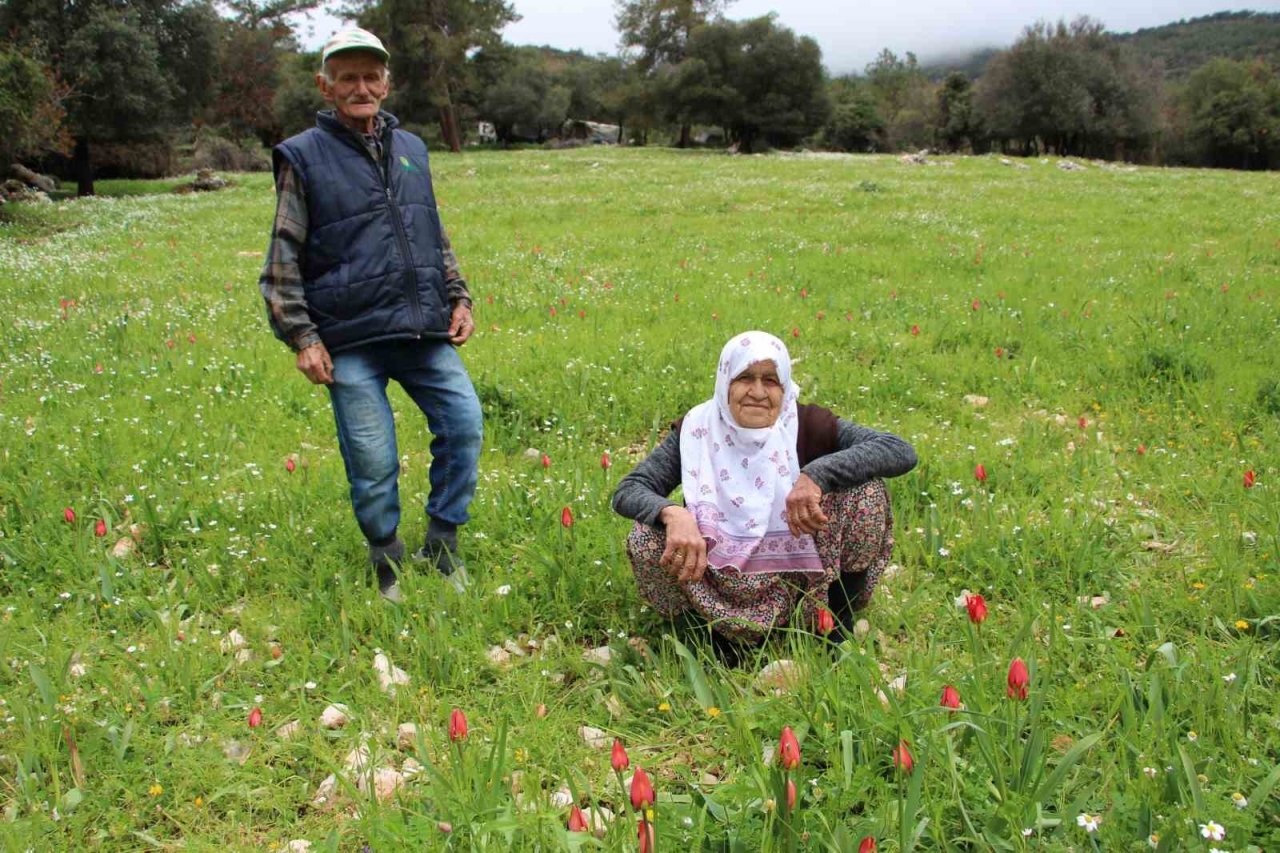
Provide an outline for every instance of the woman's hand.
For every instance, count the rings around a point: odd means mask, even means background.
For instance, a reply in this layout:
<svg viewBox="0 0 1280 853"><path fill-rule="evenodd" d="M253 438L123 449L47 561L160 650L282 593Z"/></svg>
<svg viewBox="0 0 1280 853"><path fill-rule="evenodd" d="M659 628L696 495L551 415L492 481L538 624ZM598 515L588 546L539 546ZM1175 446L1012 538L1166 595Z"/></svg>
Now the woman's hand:
<svg viewBox="0 0 1280 853"><path fill-rule="evenodd" d="M806 534L811 535L825 528L829 520L821 508L822 489L805 474L800 474L793 488L786 498L786 513L788 526L792 535L797 537Z"/></svg>
<svg viewBox="0 0 1280 853"><path fill-rule="evenodd" d="M708 565L705 541L692 514L686 508L678 506L666 506L659 515L666 529L666 547L659 562L681 582L697 581L701 579Z"/></svg>

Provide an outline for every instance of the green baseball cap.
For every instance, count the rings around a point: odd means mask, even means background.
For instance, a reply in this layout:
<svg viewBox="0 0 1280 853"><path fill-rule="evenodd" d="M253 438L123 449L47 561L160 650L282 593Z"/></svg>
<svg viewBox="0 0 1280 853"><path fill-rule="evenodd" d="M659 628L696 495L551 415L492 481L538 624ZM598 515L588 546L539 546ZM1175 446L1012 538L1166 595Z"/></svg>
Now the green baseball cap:
<svg viewBox="0 0 1280 853"><path fill-rule="evenodd" d="M361 50L371 52L379 56L385 64L389 59L389 54L378 37L366 30L358 28L352 28L336 32L323 47L322 58L322 64L332 56L339 53L356 50Z"/></svg>

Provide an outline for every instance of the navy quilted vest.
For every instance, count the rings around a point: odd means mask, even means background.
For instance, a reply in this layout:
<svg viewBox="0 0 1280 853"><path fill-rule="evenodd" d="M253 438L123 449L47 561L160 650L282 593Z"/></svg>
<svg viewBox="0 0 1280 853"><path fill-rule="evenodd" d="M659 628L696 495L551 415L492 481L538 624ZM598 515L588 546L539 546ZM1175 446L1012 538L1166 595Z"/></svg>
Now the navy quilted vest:
<svg viewBox="0 0 1280 853"><path fill-rule="evenodd" d="M307 200L309 227L302 266L308 310L326 347L332 352L380 340L447 337L451 310L446 296L441 234L425 144L419 137L397 128L396 118L384 113L386 128L382 139L386 180L363 144L328 111L317 115L317 126L282 142L275 149L275 166L285 157L301 179Z"/></svg>

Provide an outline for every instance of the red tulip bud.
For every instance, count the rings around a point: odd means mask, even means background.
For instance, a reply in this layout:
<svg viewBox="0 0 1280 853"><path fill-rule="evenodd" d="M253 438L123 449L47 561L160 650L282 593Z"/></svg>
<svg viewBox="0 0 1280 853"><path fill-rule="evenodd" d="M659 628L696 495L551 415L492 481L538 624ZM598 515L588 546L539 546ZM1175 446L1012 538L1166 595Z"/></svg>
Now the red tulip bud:
<svg viewBox="0 0 1280 853"><path fill-rule="evenodd" d="M1028 696L1029 675L1025 662L1020 658L1014 658L1010 665L1007 678L1007 697L1025 701Z"/></svg>
<svg viewBox="0 0 1280 853"><path fill-rule="evenodd" d="M548 454L544 453L541 456L541 464L544 469L548 468L552 465L552 461Z"/></svg>
<svg viewBox="0 0 1280 853"><path fill-rule="evenodd" d="M585 816L581 809L575 804L572 808L568 820L567 827L570 832L584 832L588 830L589 826Z"/></svg>
<svg viewBox="0 0 1280 853"><path fill-rule="evenodd" d="M637 768L632 778L630 789L630 798L633 808L640 810L654 803L654 792L649 777L642 768Z"/></svg>
<svg viewBox="0 0 1280 853"><path fill-rule="evenodd" d="M974 476L977 481L981 483L986 481L988 476L984 465L980 463L975 466L974 472Z"/></svg>
<svg viewBox="0 0 1280 853"><path fill-rule="evenodd" d="M611 457L608 451L603 451L600 461L600 465L603 470L607 470L612 466Z"/></svg>
<svg viewBox="0 0 1280 853"><path fill-rule="evenodd" d="M104 371L103 365L99 362L95 363L94 372L96 374L102 374Z"/></svg>
<svg viewBox="0 0 1280 853"><path fill-rule="evenodd" d="M980 300L975 298L971 304L971 309L974 311L978 311L981 306Z"/></svg>
<svg viewBox="0 0 1280 853"><path fill-rule="evenodd" d="M626 770L630 765L629 757L620 739L615 738L612 749L610 762L613 770L619 773Z"/></svg>
<svg viewBox="0 0 1280 853"><path fill-rule="evenodd" d="M69 507L64 508L63 516L66 523L74 523L76 519L76 515L73 509Z"/></svg>
<svg viewBox="0 0 1280 853"><path fill-rule="evenodd" d="M807 298L808 294L808 292L806 288L802 288L800 292L801 299L802 298Z"/></svg>
<svg viewBox="0 0 1280 853"><path fill-rule="evenodd" d="M966 597L966 607L970 620L975 624L981 624L987 617L987 608L984 597L979 594L973 594Z"/></svg>
<svg viewBox="0 0 1280 853"><path fill-rule="evenodd" d="M908 743L904 740L900 740L899 744L894 749L892 754L894 766L903 773L910 774L914 766L914 760L909 750Z"/></svg>
<svg viewBox="0 0 1280 853"><path fill-rule="evenodd" d="M913 336L918 336L920 333L920 326L912 324L910 332Z"/></svg>
<svg viewBox="0 0 1280 853"><path fill-rule="evenodd" d="M295 461L291 458L287 458L285 464L286 471L289 473L293 473L296 469L296 465Z"/></svg>
<svg viewBox="0 0 1280 853"><path fill-rule="evenodd" d="M578 313L579 318L581 319L585 319L586 315L586 313L584 309L580 309Z"/></svg>
<svg viewBox="0 0 1280 853"><path fill-rule="evenodd" d="M873 836L866 836L861 841L858 849L858 853L876 853L877 849L877 845Z"/></svg>
<svg viewBox="0 0 1280 853"><path fill-rule="evenodd" d="M107 532L107 526L105 520L99 519L95 524L94 530L95 536L100 537L105 536Z"/></svg>
<svg viewBox="0 0 1280 853"><path fill-rule="evenodd" d="M653 825L647 820L641 820L638 826L638 831L639 853L652 853L655 846L655 834Z"/></svg>
<svg viewBox="0 0 1280 853"><path fill-rule="evenodd" d="M1002 347L996 347L994 351L995 357L998 359L1002 359L1004 355L1004 351Z"/></svg>
<svg viewBox="0 0 1280 853"><path fill-rule="evenodd" d="M552 306L549 310L549 314L552 318L556 317L557 313L556 307Z"/></svg>
<svg viewBox="0 0 1280 853"><path fill-rule="evenodd" d="M781 733L778 751L779 764L786 770L792 770L800 765L800 748L791 726L784 726Z"/></svg>
<svg viewBox="0 0 1280 853"><path fill-rule="evenodd" d="M819 607L817 610L817 629L821 634L826 635L835 629L835 621L831 612L825 608Z"/></svg>
<svg viewBox="0 0 1280 853"><path fill-rule="evenodd" d="M1136 449L1137 455L1141 456L1145 455L1147 451L1146 445L1140 443Z"/></svg>
<svg viewBox="0 0 1280 853"><path fill-rule="evenodd" d="M961 706L960 696L956 688L950 685L946 685L943 689L940 702L940 706L953 710L958 710Z"/></svg>
<svg viewBox="0 0 1280 853"><path fill-rule="evenodd" d="M562 509L561 518L561 523L563 527L568 528L572 527L574 523L574 517L570 508L567 506Z"/></svg>
<svg viewBox="0 0 1280 853"><path fill-rule="evenodd" d="M451 741L458 741L466 739L468 735L468 724L465 715L460 709L454 708L450 714L448 726L448 735Z"/></svg>
<svg viewBox="0 0 1280 853"><path fill-rule="evenodd" d="M800 335L800 331L797 327L793 327L791 334L793 338L798 338Z"/></svg>
<svg viewBox="0 0 1280 853"><path fill-rule="evenodd" d="M1078 418L1078 424L1080 429L1083 430L1087 428L1089 424L1088 419L1083 415Z"/></svg>
<svg viewBox="0 0 1280 853"><path fill-rule="evenodd" d="M1256 480L1255 472L1251 469L1244 471L1243 480L1243 484L1246 489L1252 488L1255 484Z"/></svg>
<svg viewBox="0 0 1280 853"><path fill-rule="evenodd" d="M259 707L254 707L248 715L247 723L250 728L256 728L261 725L263 713Z"/></svg>
<svg viewBox="0 0 1280 853"><path fill-rule="evenodd" d="M786 785L786 803L788 812L793 812L795 808L797 797L797 792L795 784L793 780L788 777Z"/></svg>

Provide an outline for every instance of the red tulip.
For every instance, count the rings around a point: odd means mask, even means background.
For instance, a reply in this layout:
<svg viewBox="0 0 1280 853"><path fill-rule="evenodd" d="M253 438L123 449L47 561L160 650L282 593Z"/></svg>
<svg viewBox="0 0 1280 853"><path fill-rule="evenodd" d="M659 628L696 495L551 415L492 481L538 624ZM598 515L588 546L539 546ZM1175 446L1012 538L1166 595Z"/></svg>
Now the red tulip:
<svg viewBox="0 0 1280 853"><path fill-rule="evenodd" d="M612 466L611 457L608 451L604 451L601 456L600 465L603 470L607 470Z"/></svg>
<svg viewBox="0 0 1280 853"><path fill-rule="evenodd" d="M961 706L960 696L956 688L950 685L946 685L943 689L940 702L940 706L953 710L958 710Z"/></svg>
<svg viewBox="0 0 1280 853"><path fill-rule="evenodd" d="M189 344L195 344L197 340L197 336L193 333L189 333L187 337Z"/></svg>
<svg viewBox="0 0 1280 853"><path fill-rule="evenodd" d="M987 608L984 597L978 593L967 596L965 604L970 620L975 624L981 624L987 617Z"/></svg>
<svg viewBox="0 0 1280 853"><path fill-rule="evenodd" d="M914 336L918 336L920 333L920 327L917 325L912 325L910 332Z"/></svg>
<svg viewBox="0 0 1280 853"><path fill-rule="evenodd" d="M1009 698L1014 698L1025 701L1028 697L1029 674L1025 662L1020 658L1014 658L1010 665L1007 678L1007 694Z"/></svg>
<svg viewBox="0 0 1280 853"><path fill-rule="evenodd" d="M613 770L619 773L626 770L630 765L629 757L620 739L616 738L614 739L610 760Z"/></svg>
<svg viewBox="0 0 1280 853"><path fill-rule="evenodd" d="M1244 471L1243 480L1243 484L1246 489L1252 488L1255 484L1256 480L1255 472L1251 469Z"/></svg>
<svg viewBox="0 0 1280 853"><path fill-rule="evenodd" d="M794 781L788 777L786 785L786 803L788 812L793 812L795 808L797 797L797 790Z"/></svg>
<svg viewBox="0 0 1280 853"><path fill-rule="evenodd" d="M549 310L550 317L554 318L557 314L557 310L553 305Z"/></svg>
<svg viewBox="0 0 1280 853"><path fill-rule="evenodd" d="M653 824L646 820L642 820L638 825L638 831L639 853L651 853L654 849L655 845L654 830Z"/></svg>
<svg viewBox="0 0 1280 853"><path fill-rule="evenodd" d="M807 298L808 294L808 293L807 289L803 288L801 289L800 294L801 298Z"/></svg>
<svg viewBox="0 0 1280 853"><path fill-rule="evenodd" d="M291 458L287 458L285 464L286 471L289 473L293 473L296 469L296 465L295 461Z"/></svg>
<svg viewBox="0 0 1280 853"><path fill-rule="evenodd" d="M1139 456L1142 456L1146 454L1147 449L1145 445L1140 443L1137 447L1136 451Z"/></svg>
<svg viewBox="0 0 1280 853"><path fill-rule="evenodd" d="M94 530L95 536L100 537L105 536L107 532L107 526L105 520L99 519L95 524Z"/></svg>
<svg viewBox="0 0 1280 853"><path fill-rule="evenodd" d="M1002 359L1004 355L1004 351L1002 347L996 347L994 351L995 357L998 359Z"/></svg>
<svg viewBox="0 0 1280 853"><path fill-rule="evenodd" d="M971 309L974 311L978 311L981 305L980 300L975 298L971 304Z"/></svg>
<svg viewBox="0 0 1280 853"><path fill-rule="evenodd" d="M892 754L894 766L903 773L909 774L913 771L914 761L908 747L908 743L904 740L900 740L899 744L894 749Z"/></svg>
<svg viewBox="0 0 1280 853"><path fill-rule="evenodd" d="M99 362L95 363L94 372L96 374L102 374L104 371L103 365Z"/></svg>
<svg viewBox="0 0 1280 853"><path fill-rule="evenodd" d="M797 327L793 327L791 334L793 338L798 338L800 335L800 331Z"/></svg>
<svg viewBox="0 0 1280 853"><path fill-rule="evenodd" d="M451 713L448 725L448 735L451 741L458 741L466 739L468 735L468 724L465 715L460 709L454 708Z"/></svg>
<svg viewBox="0 0 1280 853"><path fill-rule="evenodd" d="M1078 419L1078 424L1080 429L1083 430L1087 428L1089 423L1086 417L1082 415Z"/></svg>
<svg viewBox="0 0 1280 853"><path fill-rule="evenodd" d="M572 808L568 820L567 827L570 832L583 832L588 831L589 826L585 816L581 809L575 804Z"/></svg>
<svg viewBox="0 0 1280 853"><path fill-rule="evenodd" d="M584 309L580 309L578 313L579 318L581 319L585 319L586 315L586 313Z"/></svg>
<svg viewBox="0 0 1280 853"><path fill-rule="evenodd" d="M251 729L259 727L262 721L262 710L258 707L254 707L249 714L247 721L248 725Z"/></svg>
<svg viewBox="0 0 1280 853"><path fill-rule="evenodd" d="M984 465L980 463L976 465L974 472L974 476L977 481L981 483L986 481L988 476Z"/></svg>
<svg viewBox="0 0 1280 853"><path fill-rule="evenodd" d="M76 520L76 515L73 509L69 507L65 507L63 514L64 520L68 523L74 523Z"/></svg>
<svg viewBox="0 0 1280 853"><path fill-rule="evenodd" d="M166 347L172 349L177 345L173 339L167 339L165 343Z"/></svg>
<svg viewBox="0 0 1280 853"><path fill-rule="evenodd" d="M544 453L541 456L541 464L544 469L550 468L552 461L548 454Z"/></svg>
<svg viewBox="0 0 1280 853"><path fill-rule="evenodd" d="M831 612L825 608L819 607L817 610L817 628L819 632L825 636L835 629L835 621Z"/></svg>
<svg viewBox="0 0 1280 853"><path fill-rule="evenodd" d="M870 836L866 836L861 841L858 849L858 853L876 853L877 849L877 845L874 837Z"/></svg>
<svg viewBox="0 0 1280 853"><path fill-rule="evenodd" d="M633 808L640 810L654 803L654 792L649 777L642 768L637 768L632 778L630 789L630 798Z"/></svg>
<svg viewBox="0 0 1280 853"><path fill-rule="evenodd" d="M572 527L574 523L574 517L570 508L567 506L562 509L561 518L561 523L563 527L568 528Z"/></svg>
<svg viewBox="0 0 1280 853"><path fill-rule="evenodd" d="M780 765L787 770L795 769L800 763L800 748L791 726L784 726L781 733L778 751L778 757Z"/></svg>

